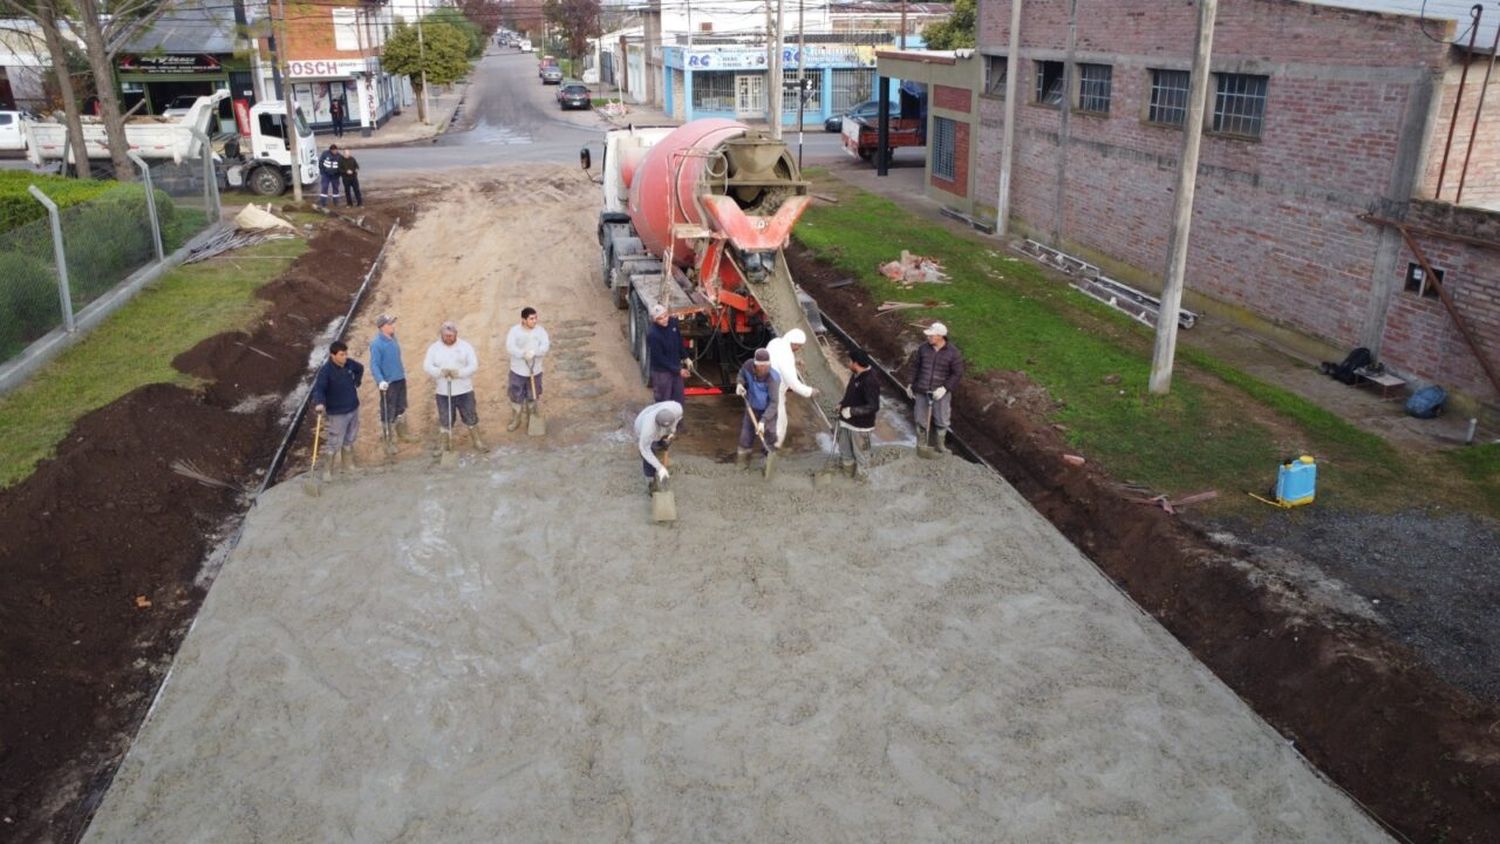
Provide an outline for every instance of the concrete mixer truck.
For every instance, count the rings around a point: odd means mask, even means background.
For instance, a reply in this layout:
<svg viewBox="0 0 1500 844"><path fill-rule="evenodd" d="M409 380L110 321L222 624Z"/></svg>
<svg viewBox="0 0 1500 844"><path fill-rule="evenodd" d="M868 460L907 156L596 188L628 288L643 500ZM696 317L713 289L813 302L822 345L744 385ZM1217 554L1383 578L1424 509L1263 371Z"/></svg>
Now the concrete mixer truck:
<svg viewBox="0 0 1500 844"><path fill-rule="evenodd" d="M730 119L702 119L676 127L631 127L606 133L598 177L604 199L597 232L602 250L602 278L618 308L629 311L629 337L644 379L650 375L645 349L650 305L661 303L679 319L689 355L702 375L722 388L730 386L739 365L771 336L800 326L811 338L817 325L815 305L795 287L781 253L795 224L810 200L807 183L801 180L796 160L782 141ZM805 377L827 395L838 396L842 384L821 353L804 354ZM591 147L584 147L579 158L586 171L593 167Z"/></svg>

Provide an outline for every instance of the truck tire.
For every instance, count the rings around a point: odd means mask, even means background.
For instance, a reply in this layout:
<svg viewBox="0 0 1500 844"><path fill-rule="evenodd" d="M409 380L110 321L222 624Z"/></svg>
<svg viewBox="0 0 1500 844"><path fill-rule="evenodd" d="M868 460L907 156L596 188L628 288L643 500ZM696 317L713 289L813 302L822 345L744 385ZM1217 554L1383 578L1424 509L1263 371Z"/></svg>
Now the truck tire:
<svg viewBox="0 0 1500 844"><path fill-rule="evenodd" d="M260 196L273 197L282 195L287 187L287 180L277 167L262 166L255 169L248 177L245 183L246 187L253 193Z"/></svg>
<svg viewBox="0 0 1500 844"><path fill-rule="evenodd" d="M602 282L606 289L611 289L612 285L612 270L613 256L612 243L607 242L602 245Z"/></svg>
<svg viewBox="0 0 1500 844"><path fill-rule="evenodd" d="M622 267L617 267L610 271L608 282L611 292L612 301L617 309L624 310L629 307L629 300L630 293L628 276Z"/></svg>

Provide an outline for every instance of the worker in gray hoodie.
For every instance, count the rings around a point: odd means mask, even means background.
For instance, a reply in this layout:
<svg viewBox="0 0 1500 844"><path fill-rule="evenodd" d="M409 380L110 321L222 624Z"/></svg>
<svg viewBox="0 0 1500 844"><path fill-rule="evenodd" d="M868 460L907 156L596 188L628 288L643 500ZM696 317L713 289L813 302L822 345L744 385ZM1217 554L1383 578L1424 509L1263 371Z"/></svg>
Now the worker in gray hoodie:
<svg viewBox="0 0 1500 844"><path fill-rule="evenodd" d="M643 471L648 481L648 492L658 491L662 483L666 482L670 474L668 467L670 443L684 414L683 406L679 402L668 400L649 405L638 414L634 422L634 428L639 452L642 458Z"/></svg>

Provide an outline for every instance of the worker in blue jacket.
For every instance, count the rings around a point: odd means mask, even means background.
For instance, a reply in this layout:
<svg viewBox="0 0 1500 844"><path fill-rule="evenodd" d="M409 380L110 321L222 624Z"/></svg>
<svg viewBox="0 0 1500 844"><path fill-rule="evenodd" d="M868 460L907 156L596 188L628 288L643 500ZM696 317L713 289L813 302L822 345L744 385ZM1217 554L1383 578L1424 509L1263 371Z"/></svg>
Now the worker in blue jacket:
<svg viewBox="0 0 1500 844"><path fill-rule="evenodd" d="M393 428L396 437L403 442L415 442L416 438L411 435L405 415L408 408L407 383L399 343L395 335L397 316L386 313L376 319L377 333L372 341L370 351L370 370L380 392L382 425ZM386 448L388 453L394 453L397 449L395 442L387 441Z"/></svg>
<svg viewBox="0 0 1500 844"><path fill-rule="evenodd" d="M319 208L326 207L331 196L336 206L340 193L339 187L341 178L340 170L341 164L341 157L337 144L332 144L318 157L318 166L320 174L320 186L318 204Z"/></svg>
<svg viewBox="0 0 1500 844"><path fill-rule="evenodd" d="M752 359L745 362L737 377L736 394L746 402L746 408L737 444L736 465L742 468L748 468L750 456L758 440L764 443L768 454L779 446L776 434L779 408L776 398L779 394L781 378L772 367L769 351L762 347L756 350Z"/></svg>
<svg viewBox="0 0 1500 844"><path fill-rule="evenodd" d="M678 318L670 315L666 307L658 303L651 306L650 314L652 323L647 332L647 349L649 356L650 382L654 402L674 401L680 404L684 403L685 389L685 380L689 372L688 365L689 359L684 356L684 341L680 331Z"/></svg>
<svg viewBox="0 0 1500 844"><path fill-rule="evenodd" d="M311 401L317 414L326 416L324 427L328 460L324 463L323 480L329 481L341 462L344 472L355 468L353 448L359 429L358 409L359 405L358 388L361 384L364 371L363 365L349 357L347 344L336 340L330 345L328 359L319 370L312 387Z"/></svg>

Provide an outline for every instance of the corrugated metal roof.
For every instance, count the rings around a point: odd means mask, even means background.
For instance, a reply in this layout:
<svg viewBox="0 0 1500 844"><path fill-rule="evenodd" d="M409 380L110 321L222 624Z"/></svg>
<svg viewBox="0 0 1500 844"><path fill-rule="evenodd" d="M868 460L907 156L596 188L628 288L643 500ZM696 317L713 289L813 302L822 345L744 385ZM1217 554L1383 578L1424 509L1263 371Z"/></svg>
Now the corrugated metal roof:
<svg viewBox="0 0 1500 844"><path fill-rule="evenodd" d="M1413 17L1424 17L1430 21L1455 21L1453 41L1461 47L1467 47L1472 23L1471 9L1476 0L1301 0L1312 5L1317 5L1407 15ZM1479 4L1484 7L1475 44L1475 51L1489 53L1500 22L1500 2L1489 0ZM1426 28L1435 38L1442 38L1444 27L1435 23Z"/></svg>
<svg viewBox="0 0 1500 844"><path fill-rule="evenodd" d="M156 51L167 53L208 53L213 54L232 53L236 50L235 25L232 4L225 2L204 2L197 4L183 4L164 14L149 28L133 37L121 51L128 53L144 53Z"/></svg>

